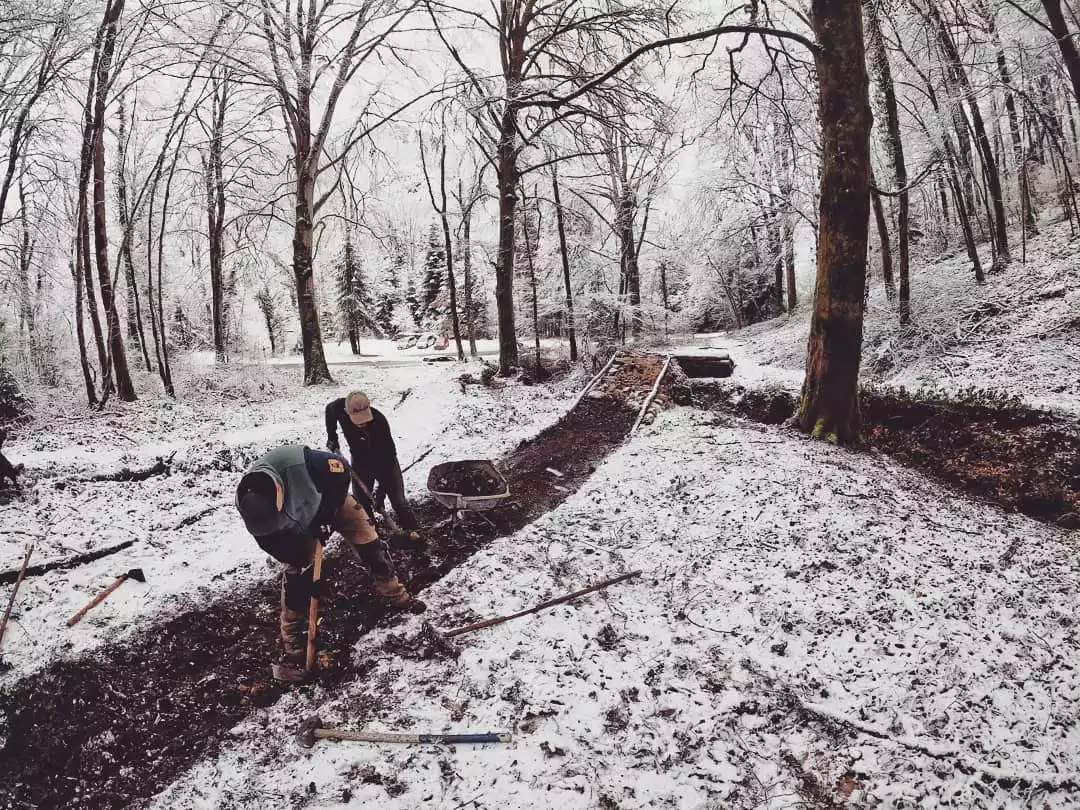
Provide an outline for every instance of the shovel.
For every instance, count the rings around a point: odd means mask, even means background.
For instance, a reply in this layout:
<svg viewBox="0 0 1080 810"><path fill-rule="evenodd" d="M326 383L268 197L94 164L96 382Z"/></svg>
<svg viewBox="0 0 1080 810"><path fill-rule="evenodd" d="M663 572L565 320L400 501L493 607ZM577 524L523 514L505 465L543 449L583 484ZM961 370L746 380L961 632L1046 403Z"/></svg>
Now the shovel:
<svg viewBox="0 0 1080 810"><path fill-rule="evenodd" d="M69 619L67 623L69 627L80 621L87 612L102 601L128 579L132 579L138 582L145 582L146 578L141 568L135 568L121 575L110 585Z"/></svg>

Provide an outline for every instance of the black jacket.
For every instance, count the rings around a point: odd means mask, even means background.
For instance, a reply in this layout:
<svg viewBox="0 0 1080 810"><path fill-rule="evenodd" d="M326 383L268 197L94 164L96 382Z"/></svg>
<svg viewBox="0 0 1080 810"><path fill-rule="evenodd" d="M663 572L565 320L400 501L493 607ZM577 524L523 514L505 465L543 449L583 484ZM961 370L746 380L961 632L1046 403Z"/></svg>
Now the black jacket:
<svg viewBox="0 0 1080 810"><path fill-rule="evenodd" d="M373 421L363 426L354 425L345 409L345 398L339 398L326 405L325 417L327 433L327 445L332 451L338 444L337 430L339 425L350 451L353 466L361 476L368 473L380 478L389 474L397 461L396 447L392 438L388 422L381 412L372 407Z"/></svg>

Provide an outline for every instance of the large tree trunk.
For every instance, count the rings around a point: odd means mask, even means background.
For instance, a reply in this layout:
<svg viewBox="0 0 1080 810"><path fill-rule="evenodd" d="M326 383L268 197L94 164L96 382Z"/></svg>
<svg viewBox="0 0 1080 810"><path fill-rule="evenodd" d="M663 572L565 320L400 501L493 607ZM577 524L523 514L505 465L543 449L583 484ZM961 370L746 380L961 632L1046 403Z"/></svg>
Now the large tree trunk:
<svg viewBox="0 0 1080 810"><path fill-rule="evenodd" d="M897 235L900 287L898 307L901 326L910 323L910 201L905 158L900 128L895 88L887 52L881 30L878 5L881 0L865 0L866 41L871 66L885 118L884 138L888 157L893 171L893 178L899 191L898 202ZM890 266L886 284L886 292L891 302L894 292Z"/></svg>
<svg viewBox="0 0 1080 810"><path fill-rule="evenodd" d="M560 252L563 274L567 315L567 329L571 362L576 362L578 358L571 275L565 229L564 214L561 202L560 189L558 181L557 164L553 164L552 178L557 228L560 246Z"/></svg>
<svg viewBox="0 0 1080 810"><path fill-rule="evenodd" d="M122 401L135 401L136 395L128 367L124 342L114 295L108 253L106 206L105 151L104 143L106 99L110 81L110 70L116 41L118 22L124 7L124 0L114 0L106 9L107 28L102 42L101 57L98 64L93 122L94 139L93 162L94 236L97 268L103 306L106 317L111 366L114 372L117 395Z"/></svg>
<svg viewBox="0 0 1080 810"><path fill-rule="evenodd" d="M516 107L508 102L501 118L500 137L497 152L497 182L499 198L499 242L496 266L496 288L495 292L499 337L499 374L508 377L518 365L518 354L513 293L515 240L515 216L517 201L518 173L516 140L517 134Z"/></svg>
<svg viewBox="0 0 1080 810"><path fill-rule="evenodd" d="M314 177L306 173L298 173L296 211L293 245L294 259L294 269L305 372L304 385L312 385L333 381L326 362L323 346L315 296L313 266Z"/></svg>
<svg viewBox="0 0 1080 810"><path fill-rule="evenodd" d="M813 309L804 383L798 421L801 430L843 445L860 441L861 424L857 397L863 326L863 298L870 201L870 175L869 144L872 119L869 101L860 0L811 0L811 23L820 47L816 57L822 131L822 168L819 211L819 240Z"/></svg>

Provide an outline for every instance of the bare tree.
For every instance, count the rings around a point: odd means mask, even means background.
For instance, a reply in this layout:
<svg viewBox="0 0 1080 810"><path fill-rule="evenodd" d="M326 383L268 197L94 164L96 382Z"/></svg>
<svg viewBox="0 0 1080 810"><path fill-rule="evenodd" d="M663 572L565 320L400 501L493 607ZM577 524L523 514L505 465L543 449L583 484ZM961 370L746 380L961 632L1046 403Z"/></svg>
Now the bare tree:
<svg viewBox="0 0 1080 810"><path fill-rule="evenodd" d="M552 182L554 203L561 261L563 273L568 337L571 362L578 362L578 353L574 312L574 304L564 216L558 177L558 163L552 163ZM667 305L665 300L665 309Z"/></svg>
<svg viewBox="0 0 1080 810"><path fill-rule="evenodd" d="M868 60L874 81L879 107L884 114L884 129L882 135L889 167L898 192L897 238L899 257L899 319L903 327L910 322L910 194L907 188L907 172L893 77L879 17L881 0L864 0L864 14ZM886 261L888 237L885 218L879 196L874 196L875 213L883 246L883 267L887 267L885 281L888 298L892 300L894 289L891 270L891 261Z"/></svg>
<svg viewBox="0 0 1080 810"><path fill-rule="evenodd" d="M128 337L136 340L141 351L147 372L153 370L148 351L142 317L142 310L133 256L131 235L132 213L128 193L127 177L130 136L124 98L122 93L118 101L118 132L117 167L115 173L118 221L122 232L121 243L117 254L116 265L123 268L123 277L127 286L127 327ZM134 122L134 107L131 114Z"/></svg>
<svg viewBox="0 0 1080 810"><path fill-rule="evenodd" d="M613 85L588 84L582 67L588 54L609 48L612 43L631 43L648 31L658 31L664 27L664 9L642 3L593 7L571 0L543 3L538 0L508 0L491 6L490 15L468 9L456 11L464 19L471 20L478 31L494 33L502 71L493 76L464 60L464 47L451 41L450 9L427 0L427 9L441 39L474 89L476 139L495 170L498 202L499 244L495 266L501 374L508 375L518 363L513 284L516 241L516 210L520 185L528 173L549 164L544 159L533 165L522 165L523 153L538 145L540 136L551 127L570 118L589 115L596 105L582 105L567 97L554 104L549 96L577 84L581 92L576 95L621 92ZM618 70L605 75L605 81L614 78ZM633 90L626 84L621 91Z"/></svg>
<svg viewBox="0 0 1080 810"><path fill-rule="evenodd" d="M475 311L477 306L484 304L474 300L474 290L475 282L472 264L472 252L471 229L473 213L482 196L483 166L473 172L467 192L459 175L456 198L460 214L459 247L457 254L461 259L463 270L463 293L465 322L468 334L471 357L477 357Z"/></svg>
<svg viewBox="0 0 1080 810"><path fill-rule="evenodd" d="M207 154L202 158L205 183L205 191L210 274L212 328L216 362L223 363L227 361L226 331L227 327L227 292L223 269L224 257L224 238L226 219L226 203L223 161L223 144L226 116L233 84L227 67L217 67L211 71L210 81L212 97L207 149Z"/></svg>
<svg viewBox="0 0 1080 810"><path fill-rule="evenodd" d="M444 116L440 135L437 140L439 179L439 194L437 198L428 169L422 132L419 136L420 157L425 181L432 207L439 217L442 228L449 293L452 329L459 360L465 359L461 336L454 269L453 245L448 212L448 200L446 186L446 142L447 138L445 118Z"/></svg>
<svg viewBox="0 0 1080 810"><path fill-rule="evenodd" d="M261 0L261 33L270 58L271 74L264 79L277 96L292 152L291 164L295 186L295 214L293 228L293 266L304 361L304 382L308 385L332 381L325 358L317 308L313 267L315 221L333 192L332 188L317 198L316 189L321 173L349 152L351 148L392 116L384 116L366 128L357 127L347 135L335 161L324 162L334 118L342 93L358 71L378 56L390 37L416 5L396 0L363 0L358 4L297 0L295 7L277 5L269 0ZM320 98L324 98L320 114L315 108ZM328 90L319 84L329 78Z"/></svg>
<svg viewBox="0 0 1080 810"><path fill-rule="evenodd" d="M957 94L967 103L968 109L987 183L990 199L993 209L993 235L997 251L995 269L1001 269L1010 262L1010 253L1005 212L999 171L975 93L961 59L958 47L934 1L929 0L923 13L933 30L945 59L947 68L946 73Z"/></svg>

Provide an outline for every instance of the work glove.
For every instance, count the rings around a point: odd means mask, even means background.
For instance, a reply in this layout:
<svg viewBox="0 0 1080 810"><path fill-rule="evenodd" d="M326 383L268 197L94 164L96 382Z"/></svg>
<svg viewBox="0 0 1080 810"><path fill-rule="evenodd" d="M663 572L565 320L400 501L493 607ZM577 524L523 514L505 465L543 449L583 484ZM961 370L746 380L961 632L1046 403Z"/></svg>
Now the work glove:
<svg viewBox="0 0 1080 810"><path fill-rule="evenodd" d="M327 449L332 453L338 454L340 451L340 445L338 439L335 437L328 440L327 445Z"/></svg>

